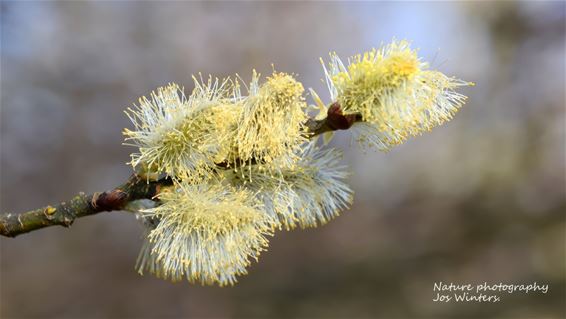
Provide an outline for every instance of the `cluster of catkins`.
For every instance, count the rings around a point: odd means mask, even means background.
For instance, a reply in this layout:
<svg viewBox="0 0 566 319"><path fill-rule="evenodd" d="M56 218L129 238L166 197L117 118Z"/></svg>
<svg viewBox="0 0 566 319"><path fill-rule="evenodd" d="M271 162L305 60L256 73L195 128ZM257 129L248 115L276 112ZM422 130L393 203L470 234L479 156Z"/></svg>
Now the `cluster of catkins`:
<svg viewBox="0 0 566 319"><path fill-rule="evenodd" d="M131 165L146 176L167 176L173 180L173 186L162 189L156 199L157 206L139 210L147 228L147 238L138 260L138 272L150 271L159 277L176 281L184 279L205 284L235 284L237 275L246 274L246 267L268 246L268 238L275 230L312 227L326 223L352 204L353 192L346 182L348 174L340 163L341 152L326 146L320 147L305 125L309 109L304 98L304 88L292 75L275 72L260 85L260 76L254 72L250 85L244 85L239 78L222 80L195 80L195 89L187 97L179 86L172 84L158 89L126 112L136 128L124 131L127 143L137 147L138 151L132 155ZM405 41L394 41L379 49L351 58L347 66L333 53L328 65L323 64L332 103L338 103L343 114L358 114L360 119L352 127L353 137L364 145L385 150L450 119L467 98L454 90L458 87L470 84L429 69ZM312 89L311 95L320 111L316 119L325 119L326 106ZM327 142L331 132L323 134ZM247 92L242 95L242 84Z"/></svg>

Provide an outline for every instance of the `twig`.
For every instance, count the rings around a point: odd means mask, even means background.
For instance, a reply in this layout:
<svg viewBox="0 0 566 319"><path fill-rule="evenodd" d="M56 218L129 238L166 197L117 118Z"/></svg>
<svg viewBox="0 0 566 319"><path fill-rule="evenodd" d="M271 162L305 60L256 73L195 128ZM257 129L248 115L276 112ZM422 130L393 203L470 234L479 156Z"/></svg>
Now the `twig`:
<svg viewBox="0 0 566 319"><path fill-rule="evenodd" d="M69 227L73 223L75 219L107 211L122 210L129 202L140 199L151 199L159 193L161 187L173 184L170 179L164 179L147 183L147 180L136 175L132 175L126 183L109 191L88 195L81 193L70 200L54 206L48 206L16 215L14 214L6 214L0 215L0 235L8 237L12 237L50 226L59 225Z"/></svg>
<svg viewBox="0 0 566 319"><path fill-rule="evenodd" d="M68 228L75 219L107 211L121 210L130 202L141 199L153 199L159 192L161 187L172 185L172 180L167 178L156 181L151 181L134 174L129 178L127 182L109 191L87 195L81 193L70 200L55 206L49 206L19 214L6 214L0 215L0 236L12 237L50 226L60 225ZM328 110L327 117L321 120L309 119L305 124L307 130L306 134L311 138L320 134L331 131L349 129L354 123L362 120L361 114L350 114L344 115L338 103L333 103ZM227 167L238 165L237 161L231 165L227 163L216 163L220 167Z"/></svg>

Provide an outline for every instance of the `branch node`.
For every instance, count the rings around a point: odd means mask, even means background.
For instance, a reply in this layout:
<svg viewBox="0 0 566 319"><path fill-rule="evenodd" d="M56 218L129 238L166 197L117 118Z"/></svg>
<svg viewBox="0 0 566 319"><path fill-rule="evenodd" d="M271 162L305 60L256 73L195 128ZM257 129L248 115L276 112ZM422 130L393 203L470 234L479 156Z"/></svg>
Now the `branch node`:
<svg viewBox="0 0 566 319"><path fill-rule="evenodd" d="M53 219L53 216L57 210L57 209L51 206L46 206L43 212L47 219Z"/></svg>

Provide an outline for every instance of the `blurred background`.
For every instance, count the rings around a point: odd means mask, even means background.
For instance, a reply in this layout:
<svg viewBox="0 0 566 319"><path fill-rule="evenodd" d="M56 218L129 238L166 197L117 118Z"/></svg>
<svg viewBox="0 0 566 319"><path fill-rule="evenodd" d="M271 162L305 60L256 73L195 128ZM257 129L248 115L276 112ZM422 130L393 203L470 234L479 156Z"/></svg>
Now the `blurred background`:
<svg viewBox="0 0 566 319"><path fill-rule="evenodd" d="M356 193L353 208L326 226L305 231L279 232L271 241L270 248L234 288L201 287L184 282L175 284L135 273L134 263L142 242L142 228L131 213L105 213L77 220L71 228L52 227L13 239L1 238L0 314L4 318L408 318L565 318L565 309L565 11L565 2L384 2L364 3L344 2L274 3L252 2L1 2L1 212L20 212L69 199L78 192L106 191L124 181L132 171L126 164L133 149L122 145L122 128L131 126L122 111L155 88L174 81L192 90L191 73L226 76L238 73L249 80L252 68L269 75L272 62L277 70L296 74L306 87L313 87L329 103L318 58L336 50L343 58L397 38L411 40L433 67L478 85L461 91L471 98L454 120L387 153L365 152L350 144L348 132L341 132L331 145L345 149L345 161L354 173L350 181ZM440 281L459 283L538 283L551 285L548 294L504 294L500 303L433 303L433 284Z"/></svg>

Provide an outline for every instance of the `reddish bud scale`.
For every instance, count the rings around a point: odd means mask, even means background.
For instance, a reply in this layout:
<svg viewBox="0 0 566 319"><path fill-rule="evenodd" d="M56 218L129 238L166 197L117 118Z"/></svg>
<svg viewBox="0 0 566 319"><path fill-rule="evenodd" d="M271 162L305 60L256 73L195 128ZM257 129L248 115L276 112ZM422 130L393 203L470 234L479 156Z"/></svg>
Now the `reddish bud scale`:
<svg viewBox="0 0 566 319"><path fill-rule="evenodd" d="M92 206L96 209L103 211L109 211L116 210L122 208L126 204L128 197L128 193L118 189L116 189L111 191L102 193L94 196L92 202Z"/></svg>
<svg viewBox="0 0 566 319"><path fill-rule="evenodd" d="M328 109L327 114L327 125L334 130L346 130L350 128L358 119L359 115L355 114L348 114L344 115L341 108L340 104L338 102L334 102Z"/></svg>

